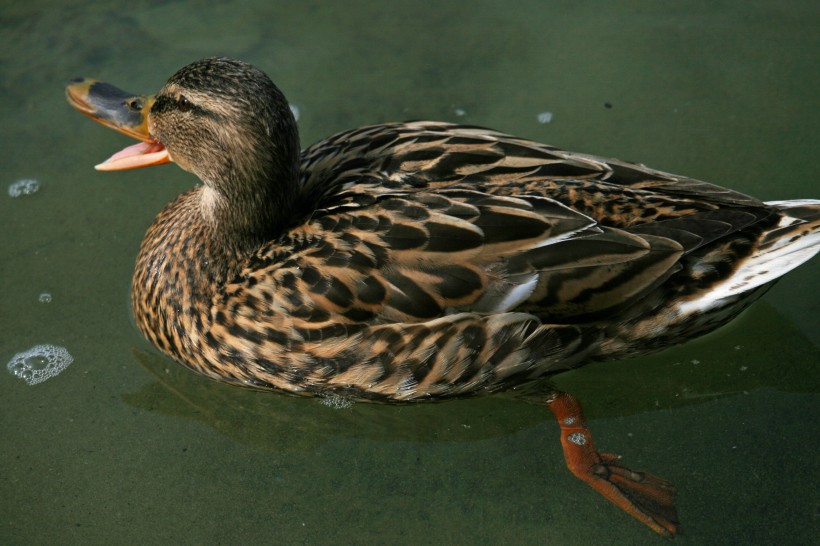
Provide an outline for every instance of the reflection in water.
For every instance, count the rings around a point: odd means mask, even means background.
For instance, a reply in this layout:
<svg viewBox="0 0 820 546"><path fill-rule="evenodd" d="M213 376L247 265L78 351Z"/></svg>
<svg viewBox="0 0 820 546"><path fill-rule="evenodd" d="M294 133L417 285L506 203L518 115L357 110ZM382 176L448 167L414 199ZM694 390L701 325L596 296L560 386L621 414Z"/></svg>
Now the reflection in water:
<svg viewBox="0 0 820 546"><path fill-rule="evenodd" d="M200 422L237 441L270 452L302 451L312 449L329 438L352 437L389 441L439 442L466 442L507 435L553 420L547 409L523 403L508 392L488 397L443 402L390 405L361 402L337 410L314 399L280 395L221 384L204 378L154 352L134 351L135 360L156 379L135 393L124 396L125 401L134 407ZM583 400L588 416L594 418L619 416L686 406L764 388L803 392L819 392L818 381L795 382L794 377L814 377L809 361L799 355L816 351L815 347L765 303L759 303L737 321L719 332L719 344L709 338L651 356L617 363L593 365L557 376L559 387L575 393ZM751 335L771 350L750 354L743 346ZM775 364L783 359L798 364L785 367Z"/></svg>
<svg viewBox="0 0 820 546"><path fill-rule="evenodd" d="M140 365L152 374L155 380L136 393L124 396L125 401L133 406L178 417L196 420L242 443L273 452L299 451L312 449L332 437L356 437L389 441L448 442L471 441L513 433L518 430L552 419L548 411L502 397L415 404L382 404L358 402L346 408L336 409L323 404L317 399L274 394L266 391L255 391L215 382L197 375L159 354L135 351L134 355Z"/></svg>

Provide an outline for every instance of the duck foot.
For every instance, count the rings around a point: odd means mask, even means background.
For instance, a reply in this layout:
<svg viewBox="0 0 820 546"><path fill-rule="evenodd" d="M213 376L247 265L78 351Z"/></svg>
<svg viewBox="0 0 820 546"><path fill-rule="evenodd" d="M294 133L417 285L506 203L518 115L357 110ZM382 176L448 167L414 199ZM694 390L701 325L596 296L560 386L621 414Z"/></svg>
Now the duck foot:
<svg viewBox="0 0 820 546"><path fill-rule="evenodd" d="M620 456L596 452L578 399L566 393L560 392L546 403L555 416L561 429L561 440L566 463L571 472L620 508L664 537L671 538L681 532L674 503L675 490L671 483L647 473L632 471L619 463Z"/></svg>

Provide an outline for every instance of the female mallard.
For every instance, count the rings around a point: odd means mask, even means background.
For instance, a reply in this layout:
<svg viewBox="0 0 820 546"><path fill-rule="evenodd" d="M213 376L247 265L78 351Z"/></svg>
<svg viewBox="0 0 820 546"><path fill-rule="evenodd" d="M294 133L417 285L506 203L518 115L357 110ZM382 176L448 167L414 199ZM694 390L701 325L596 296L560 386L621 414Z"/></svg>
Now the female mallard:
<svg viewBox="0 0 820 546"><path fill-rule="evenodd" d="M137 326L155 346L182 364L213 378L239 385L305 395L335 394L381 401L431 400L518 388L583 364L655 351L708 332L730 320L757 298L781 275L813 256L820 248L820 201L763 202L730 190L634 164L570 152L485 129L433 122L393 123L365 127L335 135L300 152L296 125L283 93L260 71L240 61L211 57L176 72L155 97L135 97L101 82L75 81L66 90L73 106L101 122L143 140L98 166L103 171L174 162L204 182L167 205L148 230L139 253L131 292ZM622 467L615 456L596 453L576 400L540 382L537 391L558 419L569 469L617 505L665 537L679 531L671 487L666 481Z"/></svg>

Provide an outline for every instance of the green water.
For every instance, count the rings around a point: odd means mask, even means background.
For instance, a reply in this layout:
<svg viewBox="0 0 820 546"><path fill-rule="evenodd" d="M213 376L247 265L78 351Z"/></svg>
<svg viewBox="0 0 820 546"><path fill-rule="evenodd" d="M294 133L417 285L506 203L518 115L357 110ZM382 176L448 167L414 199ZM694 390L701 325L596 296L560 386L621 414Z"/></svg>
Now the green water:
<svg viewBox="0 0 820 546"><path fill-rule="evenodd" d="M615 156L723 184L765 199L820 197L817 172L820 12L816 2L681 1L543 2L166 2L56 3L3 1L0 10L0 226L0 364L40 342L65 346L76 359L62 374L32 387L0 369L0 544L661 544L658 538L569 475L564 466L555 425L546 409L501 397L439 404L395 407L360 404L345 409L227 387L195 376L151 351L129 320L128 294L132 264L143 232L162 205L194 182L174 165L122 173L96 173L91 167L130 142L84 118L65 105L63 85L72 76L96 77L137 92L153 92L183 63L220 53L253 62L270 74L299 109L303 145L339 130L380 121L428 118L483 125L580 151ZM558 384L584 401L599 449L622 454L630 467L649 470L676 483L685 544L809 544L820 532L818 408L820 345L819 259L789 275L739 321L709 337L652 357L590 367L557 377ZM5 187L22 177L39 179L42 189L33 195L10 198ZM552 112L549 124L536 120L541 112Z"/></svg>

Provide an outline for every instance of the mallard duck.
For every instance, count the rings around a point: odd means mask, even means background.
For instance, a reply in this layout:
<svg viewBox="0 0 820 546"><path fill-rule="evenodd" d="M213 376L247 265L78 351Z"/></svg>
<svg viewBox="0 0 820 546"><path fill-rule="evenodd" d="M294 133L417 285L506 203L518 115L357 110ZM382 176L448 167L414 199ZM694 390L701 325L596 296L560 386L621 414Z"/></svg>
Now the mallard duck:
<svg viewBox="0 0 820 546"><path fill-rule="evenodd" d="M138 329L162 352L198 373L232 384L299 395L338 395L385 402L432 400L512 390L545 402L558 420L565 457L571 471L625 511L666 537L679 532L672 485L662 479L624 467L615 456L596 452L578 401L548 384L549 376L595 361L619 359L662 349L714 330L759 298L778 277L810 258L820 249L820 200L763 202L732 190L622 161L567 151L485 128L426 121L374 125L339 133L301 151L296 123L284 95L262 71L236 59L208 58L179 69L155 96L138 96L96 81L75 80L66 88L70 103L84 114L141 140L96 167L104 171L173 162L202 181L161 210L142 241L132 285L132 303Z"/></svg>

